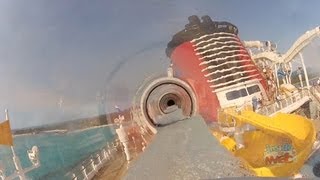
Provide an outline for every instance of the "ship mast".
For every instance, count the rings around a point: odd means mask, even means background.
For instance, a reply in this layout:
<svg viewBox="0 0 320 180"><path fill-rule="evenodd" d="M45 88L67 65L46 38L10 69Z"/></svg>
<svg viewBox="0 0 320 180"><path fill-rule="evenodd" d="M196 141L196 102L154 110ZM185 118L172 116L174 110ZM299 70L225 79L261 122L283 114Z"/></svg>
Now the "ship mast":
<svg viewBox="0 0 320 180"><path fill-rule="evenodd" d="M20 180L24 180L27 179L25 174L30 171L39 167L40 167L39 154L39 150L37 146L33 146L32 149L27 151L30 162L31 160L32 166L28 167L24 169L23 168L21 164L20 158L16 155L13 144L12 146L10 146L12 154L13 158L12 156L13 161L16 171L12 174L11 175L6 177L4 173L0 173L0 178L1 180L8 179L10 180L18 177ZM5 112L5 116L7 122L9 119L8 111L6 108Z"/></svg>

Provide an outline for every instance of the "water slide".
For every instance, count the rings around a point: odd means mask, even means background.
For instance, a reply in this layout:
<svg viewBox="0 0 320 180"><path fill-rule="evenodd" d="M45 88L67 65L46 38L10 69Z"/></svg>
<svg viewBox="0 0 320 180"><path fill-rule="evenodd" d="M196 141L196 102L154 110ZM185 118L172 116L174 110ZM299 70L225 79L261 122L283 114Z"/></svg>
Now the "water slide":
<svg viewBox="0 0 320 180"><path fill-rule="evenodd" d="M308 31L298 38L288 51L285 54L281 55L273 51L265 51L254 55L251 57L255 60L262 59L268 59L274 62L279 63L287 63L294 59L295 56L301 51L310 43L312 42L312 40L320 35L320 28L318 27L317 27L313 29L309 31ZM247 42L248 46L251 47L252 45L252 43ZM256 41L255 45L258 44Z"/></svg>
<svg viewBox="0 0 320 180"><path fill-rule="evenodd" d="M233 151L234 154L244 160L249 169L251 169L257 176L270 177L285 177L292 176L297 173L308 158L312 150L312 148L316 138L316 132L313 124L310 120L298 115L279 113L272 117L264 116L251 111L247 110L239 114L228 112L224 112L236 121L236 129L242 129L234 134L241 133L241 142L245 147ZM236 137L223 140L222 144L226 146L229 150L234 149L229 145L238 143ZM245 130L248 124L254 127L256 127L250 130ZM231 143L233 139L235 143Z"/></svg>

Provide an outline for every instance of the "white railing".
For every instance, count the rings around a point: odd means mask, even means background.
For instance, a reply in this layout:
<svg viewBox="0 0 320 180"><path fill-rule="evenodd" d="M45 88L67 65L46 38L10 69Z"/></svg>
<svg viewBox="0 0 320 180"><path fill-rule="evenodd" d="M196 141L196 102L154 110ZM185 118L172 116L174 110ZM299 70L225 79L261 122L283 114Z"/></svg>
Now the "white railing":
<svg viewBox="0 0 320 180"><path fill-rule="evenodd" d="M256 53L253 57L254 60L263 59L268 59L277 63L282 63L282 62L286 63L292 61L296 55L300 52L317 37L320 35L320 31L319 27L317 27L313 29L308 31L299 37L290 48L287 52L281 55L281 56L278 54L274 52L267 51L257 54Z"/></svg>
<svg viewBox="0 0 320 180"><path fill-rule="evenodd" d="M75 167L64 176L68 179L77 180L89 180L93 178L98 172L102 167L107 167L112 164L116 162L116 163L123 164L127 162L126 157L124 144L120 142L118 137L111 143L107 143L107 146L96 152L91 155ZM143 152L148 141L143 136L135 138L136 137L130 135L128 131L128 149L132 157L136 157L142 150ZM148 136L150 134L144 134Z"/></svg>
<svg viewBox="0 0 320 180"><path fill-rule="evenodd" d="M265 106L262 107L256 111L257 113L268 116L275 114L277 112L281 111L281 110L290 106L300 101L304 98L306 97L310 97L309 90L308 92L307 88L296 93L291 96L280 100L272 104Z"/></svg>
<svg viewBox="0 0 320 180"><path fill-rule="evenodd" d="M310 91L317 101L320 103L320 86L314 86L310 88Z"/></svg>
<svg viewBox="0 0 320 180"><path fill-rule="evenodd" d="M118 153L120 144L118 140L113 141L110 146L109 142L106 147L95 153L78 165L65 175L68 179L79 180L89 180L93 178L103 166L107 165L110 162L115 159L116 154Z"/></svg>

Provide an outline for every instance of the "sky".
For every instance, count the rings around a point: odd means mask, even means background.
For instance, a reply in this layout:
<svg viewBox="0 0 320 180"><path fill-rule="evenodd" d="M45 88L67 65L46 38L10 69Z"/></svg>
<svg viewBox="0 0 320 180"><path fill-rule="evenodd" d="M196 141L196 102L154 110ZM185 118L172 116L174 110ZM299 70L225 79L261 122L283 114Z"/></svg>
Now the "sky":
<svg viewBox="0 0 320 180"><path fill-rule="evenodd" d="M149 75L164 72L169 60L165 55L166 45L177 31L181 30L187 22L187 17L191 15L210 15L214 20L223 21L228 21L236 25L239 30L239 35L242 40L269 40L277 42L279 52L285 52L298 37L306 31L314 28L319 25L320 16L316 7L320 7L320 1L275 0L265 1L210 0L204 1L161 0L111 1L58 0L54 1L46 0L21 1L3 0L0 3L0 71L2 75L0 79L0 117L4 117L4 109L8 107L13 129L53 123L73 119L98 115L98 94L107 93L107 111L112 111L115 104L122 108L127 107L130 103L137 87ZM306 49L305 58L308 64L313 65L319 64L317 59L320 55L319 50L319 41L315 41Z"/></svg>

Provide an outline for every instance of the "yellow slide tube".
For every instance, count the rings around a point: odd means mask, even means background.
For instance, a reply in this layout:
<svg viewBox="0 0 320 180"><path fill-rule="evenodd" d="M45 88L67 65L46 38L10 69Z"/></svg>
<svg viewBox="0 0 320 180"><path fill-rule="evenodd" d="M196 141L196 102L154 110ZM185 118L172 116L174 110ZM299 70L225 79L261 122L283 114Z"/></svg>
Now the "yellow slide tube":
<svg viewBox="0 0 320 180"><path fill-rule="evenodd" d="M312 122L304 117L292 114L287 114L279 113L272 117L264 116L251 111L244 111L239 114L227 112L227 115L232 116L237 123L237 127L247 124L254 126L257 130L245 131L242 136L244 147L239 149L234 152L235 155L245 160L248 167L255 172L257 176L272 177L278 176L285 177L291 176L298 172L309 156L316 138L316 132Z"/></svg>

